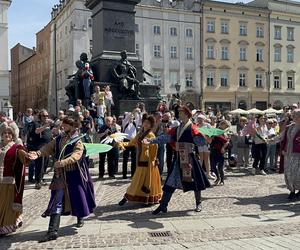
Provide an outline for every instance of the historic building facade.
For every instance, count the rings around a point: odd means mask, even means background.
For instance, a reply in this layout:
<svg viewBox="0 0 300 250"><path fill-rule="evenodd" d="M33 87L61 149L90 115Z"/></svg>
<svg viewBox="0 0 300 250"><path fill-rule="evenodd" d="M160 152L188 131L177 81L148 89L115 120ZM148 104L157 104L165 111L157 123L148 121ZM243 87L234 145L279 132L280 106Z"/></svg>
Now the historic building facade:
<svg viewBox="0 0 300 250"><path fill-rule="evenodd" d="M50 69L50 31L51 25L50 23L36 34L36 48L31 49L19 44L18 44L11 49L11 101L15 111L25 111L27 107L36 108L47 108L49 96L48 94Z"/></svg>
<svg viewBox="0 0 300 250"><path fill-rule="evenodd" d="M9 84L10 80L8 62L8 23L7 12L9 7L11 3L11 0L0 0L0 43L1 47L0 52L0 110L2 110L6 101L10 99Z"/></svg>
<svg viewBox="0 0 300 250"><path fill-rule="evenodd" d="M65 87L68 83L67 76L74 74L77 70L75 63L79 58L80 54L83 52L88 53L89 59L91 58L92 40L92 32L91 11L85 7L85 0L62 0L59 4L54 6L52 10L51 31L51 52L50 65L51 71L50 76L49 93L51 96L48 105L51 112L55 113L58 109L66 107L66 102L67 98L65 94Z"/></svg>
<svg viewBox="0 0 300 250"><path fill-rule="evenodd" d="M180 92L181 96L186 102L190 102L195 106L199 106L200 94L200 44L201 34L200 29L201 9L201 5L199 1L184 0L171 2L167 0L158 1L154 0L142 0L140 4L136 7L136 52L142 61L145 69L153 74L153 78L148 80L157 85L161 85L162 95L176 93L175 84L180 84Z"/></svg>
<svg viewBox="0 0 300 250"><path fill-rule="evenodd" d="M300 99L300 58L297 56L300 52L299 41L300 43L300 3L298 2L286 0L255 0L248 4L251 5L270 9L270 59L269 57L270 65L270 103L274 106L280 108L284 105L289 105L293 103L299 103Z"/></svg>
<svg viewBox="0 0 300 250"><path fill-rule="evenodd" d="M238 108L248 109L254 107L263 109L267 108L268 99L269 77L268 57L269 51L269 24L268 19L269 11L265 8L260 8L249 6L242 4L233 4L221 2L207 1L202 1L203 6L202 38L202 48L201 52L202 58L201 68L202 72L203 102L204 107L210 106L215 109L222 110L228 110Z"/></svg>

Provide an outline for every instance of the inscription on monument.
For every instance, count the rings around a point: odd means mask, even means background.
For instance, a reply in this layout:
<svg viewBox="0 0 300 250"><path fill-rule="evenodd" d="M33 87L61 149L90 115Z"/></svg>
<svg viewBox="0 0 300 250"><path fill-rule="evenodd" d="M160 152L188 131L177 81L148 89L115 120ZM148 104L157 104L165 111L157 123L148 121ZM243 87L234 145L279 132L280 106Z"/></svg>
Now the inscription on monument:
<svg viewBox="0 0 300 250"><path fill-rule="evenodd" d="M120 21L115 21L113 27L108 27L104 29L105 32L110 33L115 36L121 36L119 35L126 36L134 36L136 31L124 28L125 27L125 23Z"/></svg>

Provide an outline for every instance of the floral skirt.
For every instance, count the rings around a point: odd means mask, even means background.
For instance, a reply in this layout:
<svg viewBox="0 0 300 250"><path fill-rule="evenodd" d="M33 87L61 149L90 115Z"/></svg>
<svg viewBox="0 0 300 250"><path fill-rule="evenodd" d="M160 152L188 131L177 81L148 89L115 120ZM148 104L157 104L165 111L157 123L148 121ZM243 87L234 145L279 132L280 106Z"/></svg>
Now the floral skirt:
<svg viewBox="0 0 300 250"><path fill-rule="evenodd" d="M132 181L126 192L125 197L128 201L144 203L145 204L158 204L162 196L161 178L160 175L159 170L157 166L153 167L144 167L138 166L132 179Z"/></svg>
<svg viewBox="0 0 300 250"><path fill-rule="evenodd" d="M22 214L20 211L16 211L13 209L13 205L15 193L15 188L14 184L0 184L0 198L1 196L0 203L0 235L3 235L15 232L18 228L22 226Z"/></svg>
<svg viewBox="0 0 300 250"><path fill-rule="evenodd" d="M285 163L284 166L284 173L286 185L289 190L293 192L297 190L300 190L300 158L299 156L289 155L285 155L284 158Z"/></svg>

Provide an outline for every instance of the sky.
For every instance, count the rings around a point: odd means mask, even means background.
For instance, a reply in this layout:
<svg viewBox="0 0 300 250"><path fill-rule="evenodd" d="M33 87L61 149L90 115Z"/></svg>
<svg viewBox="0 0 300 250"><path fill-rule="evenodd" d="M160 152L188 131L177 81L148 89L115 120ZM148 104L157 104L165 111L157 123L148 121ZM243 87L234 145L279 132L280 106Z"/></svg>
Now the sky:
<svg viewBox="0 0 300 250"><path fill-rule="evenodd" d="M51 17L51 10L53 6L59 2L59 0L12 0L12 3L9 9L8 16L9 32L8 30L9 42L9 50L13 47L18 43L19 43L30 48L32 47L36 47L36 38L35 34L45 26L50 21ZM225 2L233 2L231 3L240 2L249 2L249 0L222 0Z"/></svg>

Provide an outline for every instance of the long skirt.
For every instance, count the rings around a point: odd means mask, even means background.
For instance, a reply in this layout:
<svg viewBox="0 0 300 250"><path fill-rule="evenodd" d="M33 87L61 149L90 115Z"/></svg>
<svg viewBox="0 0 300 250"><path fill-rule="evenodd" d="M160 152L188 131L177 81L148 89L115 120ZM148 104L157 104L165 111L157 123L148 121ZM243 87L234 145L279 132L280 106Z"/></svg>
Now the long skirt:
<svg viewBox="0 0 300 250"><path fill-rule="evenodd" d="M286 155L284 157L284 173L286 185L288 189L292 192L295 192L296 190L300 190L300 156Z"/></svg>
<svg viewBox="0 0 300 250"><path fill-rule="evenodd" d="M0 184L0 235L3 235L15 232L18 228L22 226L22 212L13 210L13 205L15 194L15 188L14 184Z"/></svg>
<svg viewBox="0 0 300 250"><path fill-rule="evenodd" d="M145 204L158 204L162 196L161 178L160 175L159 170L157 166L145 167L138 166L132 179L131 183L126 192L125 197L128 201L144 203ZM149 192L144 192L146 186L149 187Z"/></svg>

